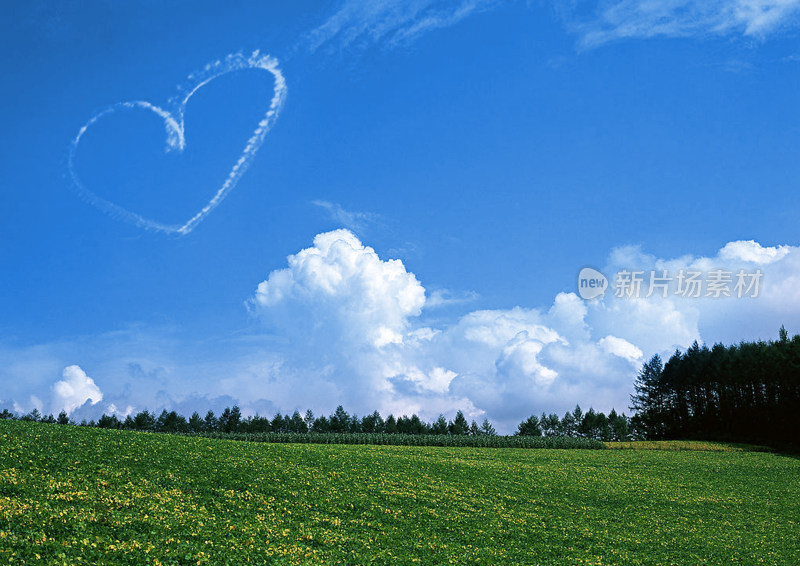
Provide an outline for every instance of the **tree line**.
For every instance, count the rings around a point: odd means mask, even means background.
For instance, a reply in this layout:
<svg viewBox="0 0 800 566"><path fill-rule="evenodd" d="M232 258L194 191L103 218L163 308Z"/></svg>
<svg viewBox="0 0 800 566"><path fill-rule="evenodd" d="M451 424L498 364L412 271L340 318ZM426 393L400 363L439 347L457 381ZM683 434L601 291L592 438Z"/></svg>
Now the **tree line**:
<svg viewBox="0 0 800 566"><path fill-rule="evenodd" d="M572 412L566 412L561 419L554 412L548 415L543 413L538 417L533 415L518 425L515 435L547 436L545 437L562 436L576 438L588 438L606 442L615 441L627 441L640 438L640 434L632 425L631 419L623 413L619 414L613 408L607 416L602 412L596 412L592 407L584 413L578 404Z"/></svg>
<svg viewBox="0 0 800 566"><path fill-rule="evenodd" d="M519 424L513 436L542 437L561 437L602 441L689 439L732 441L781 446L800 446L800 334L790 338L785 328L781 326L778 339L772 341L742 342L737 345L700 346L696 341L686 352L676 351L665 364L657 354L645 363L636 378L630 408L635 412L631 418L612 409L608 416L591 408L584 413L579 406L560 417L555 413L530 416ZM340 404L330 416L317 416L309 409L303 416L297 409L292 415L277 413L272 419L258 415L243 417L239 406L228 407L218 416L210 409L204 417L195 411L188 419L174 411L163 410L159 415L144 410L124 418L103 414L97 421L81 422L84 426L158 432L194 434L369 434L491 437L498 435L488 418L479 425L474 419L470 424L461 410L449 421L441 414L434 422L426 423L416 415L383 418L377 410L363 417L349 414ZM73 425L67 412L45 416L35 409L19 419ZM3 409L0 418L16 418L9 410Z"/></svg>
<svg viewBox="0 0 800 566"><path fill-rule="evenodd" d="M800 445L800 334L791 338L782 326L777 340L748 342L727 346L717 343L710 348L695 343L685 352L676 351L665 364L657 354L642 366L635 383L635 394L631 396L632 409L636 411L631 423L648 439L699 439L744 442L771 445Z"/></svg>
<svg viewBox="0 0 800 566"><path fill-rule="evenodd" d="M371 434L481 436L498 436L495 428L487 418L479 425L474 419L470 423L460 409L449 422L442 414L434 422L426 423L418 415L396 417L391 414L384 419L377 410L363 417L349 414L340 404L331 415L316 417L310 409L303 415L296 409L292 415L277 413L271 418L256 415L244 417L239 406L225 408L218 417L211 409L203 417L196 410L188 419L174 411L163 410L158 416L154 413L144 410L121 419L114 414L104 414L96 421L72 422L64 410L56 417L43 415L36 409L20 417L21 420L63 424L78 424L92 427L169 433L274 434ZM574 411L568 412L561 419L555 413L530 416L519 424L513 436L585 438L604 441L629 440L634 434L630 425L630 419L612 409L608 416L591 408L585 413L577 405ZM0 418L16 418L5 408L0 414Z"/></svg>

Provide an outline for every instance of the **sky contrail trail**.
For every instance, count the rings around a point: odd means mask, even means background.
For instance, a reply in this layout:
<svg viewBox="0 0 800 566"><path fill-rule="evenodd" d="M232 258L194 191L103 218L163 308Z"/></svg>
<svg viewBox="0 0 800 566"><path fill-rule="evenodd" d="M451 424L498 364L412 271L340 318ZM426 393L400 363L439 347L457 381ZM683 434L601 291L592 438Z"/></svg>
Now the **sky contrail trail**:
<svg viewBox="0 0 800 566"><path fill-rule="evenodd" d="M92 204L107 213L144 228L171 234L185 235L189 233L212 212L236 185L249 166L252 160L278 116L287 94L286 82L275 58L255 52L248 56L236 53L208 64L200 71L189 75L187 85L182 87L178 95L168 100L169 111L145 101L133 101L116 103L94 114L79 131L70 146L68 162L70 175L77 192ZM75 155L83 136L97 121L119 110L140 108L151 111L161 117L164 122L167 136L167 151L175 150L182 152L186 146L184 122L184 115L187 103L196 92L214 79L233 72L246 69L259 69L271 73L274 78L274 93L267 111L254 130L243 151L221 186L205 206L182 225L166 225L142 216L101 197L84 185L75 171Z"/></svg>

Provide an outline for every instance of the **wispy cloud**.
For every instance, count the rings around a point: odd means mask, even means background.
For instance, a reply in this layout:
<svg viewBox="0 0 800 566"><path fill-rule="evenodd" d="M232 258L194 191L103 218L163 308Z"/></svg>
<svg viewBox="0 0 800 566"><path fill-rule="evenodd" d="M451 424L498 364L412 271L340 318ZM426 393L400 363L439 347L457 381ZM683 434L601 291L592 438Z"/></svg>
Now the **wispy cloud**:
<svg viewBox="0 0 800 566"><path fill-rule="evenodd" d="M431 308L448 306L468 303L476 301L479 297L478 293L472 291L468 291L457 293L447 289L438 289L430 292L426 302L426 308Z"/></svg>
<svg viewBox="0 0 800 566"><path fill-rule="evenodd" d="M617 40L662 37L736 36L760 40L800 25L800 0L552 0L548 2L570 31L579 35L581 48L593 48ZM365 0L342 0L334 11L324 22L301 37L299 47L313 52L322 49L333 51L364 49L377 45L390 48L409 45L428 32L456 25L469 16L510 4L512 0L460 0L452 2L437 0L387 0L376 2Z"/></svg>
<svg viewBox="0 0 800 566"><path fill-rule="evenodd" d="M356 232L363 232L367 225L374 223L378 220L378 215L373 213L347 210L337 203L321 200L313 200L312 204L326 210L330 218L344 227Z"/></svg>
<svg viewBox="0 0 800 566"><path fill-rule="evenodd" d="M323 48L335 50L349 48L367 48L377 44L383 44L389 47L408 45L426 33L438 29L452 26L471 15L491 9L504 2L497 0L461 0L457 1L425 0L386 0L382 1L358 0L344 0L333 14L323 23L306 34L302 40L308 50L313 51Z"/></svg>
<svg viewBox="0 0 800 566"><path fill-rule="evenodd" d="M741 36L760 40L800 23L800 0L613 0L594 3L595 9L582 9L579 15L576 2L558 3L558 10L565 18L569 27L581 35L581 45L588 48L595 47L611 41L629 38L720 36Z"/></svg>

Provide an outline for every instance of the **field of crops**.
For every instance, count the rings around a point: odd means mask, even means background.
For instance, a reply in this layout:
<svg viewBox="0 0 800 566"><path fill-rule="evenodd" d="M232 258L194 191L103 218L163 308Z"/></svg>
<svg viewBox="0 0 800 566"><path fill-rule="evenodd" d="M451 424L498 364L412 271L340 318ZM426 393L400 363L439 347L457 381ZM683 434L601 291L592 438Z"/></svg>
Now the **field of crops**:
<svg viewBox="0 0 800 566"><path fill-rule="evenodd" d="M603 449L607 446L599 440L561 436L511 436L483 435L479 436L457 435L362 433L190 433L186 436L254 442L304 444L356 444L410 446L471 447L497 448L556 449Z"/></svg>
<svg viewBox="0 0 800 566"><path fill-rule="evenodd" d="M252 443L0 420L0 564L448 564L800 564L800 459L770 453L739 451L640 450L541 450L438 447Z"/></svg>

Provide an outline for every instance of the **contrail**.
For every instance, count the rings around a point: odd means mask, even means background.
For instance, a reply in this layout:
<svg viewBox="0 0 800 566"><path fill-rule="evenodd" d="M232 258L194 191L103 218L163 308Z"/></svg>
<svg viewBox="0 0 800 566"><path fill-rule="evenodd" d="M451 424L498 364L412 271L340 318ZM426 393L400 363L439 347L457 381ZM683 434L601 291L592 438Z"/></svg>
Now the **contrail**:
<svg viewBox="0 0 800 566"><path fill-rule="evenodd" d="M287 95L286 82L275 58L255 52L248 56L240 53L232 54L208 64L202 70L190 75L178 94L168 101L167 110L145 101L133 101L116 103L94 114L79 131L70 146L68 161L69 170L74 186L79 194L93 205L109 214L141 227L170 234L187 235L212 212L236 185L249 166L252 160L278 116ZM175 150L182 152L186 146L184 122L184 115L187 103L196 92L211 81L229 73L247 69L259 69L271 73L274 78L274 93L267 111L254 130L243 151L220 188L203 208L182 225L166 225L144 217L99 196L81 182L75 170L74 158L83 136L100 119L120 110L140 108L151 111L161 117L164 122L167 138L167 151Z"/></svg>

